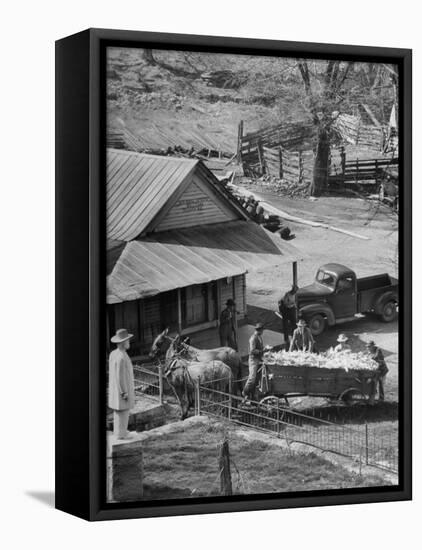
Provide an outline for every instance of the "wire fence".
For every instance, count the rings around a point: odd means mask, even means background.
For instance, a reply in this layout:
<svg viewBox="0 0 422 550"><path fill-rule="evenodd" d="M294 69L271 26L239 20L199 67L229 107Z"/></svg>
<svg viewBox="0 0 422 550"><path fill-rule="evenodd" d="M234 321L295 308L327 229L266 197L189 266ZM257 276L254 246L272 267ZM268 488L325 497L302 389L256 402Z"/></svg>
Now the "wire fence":
<svg viewBox="0 0 422 550"><path fill-rule="evenodd" d="M299 443L312 446L321 450L352 458L361 465L369 465L395 473L398 473L398 433L390 426L361 424L353 426L338 424L312 416L288 409L283 405L281 400L266 402L249 401L245 404L242 398L216 389L212 384L204 384L196 387L195 398L195 414L200 415L207 415L227 419L240 425L260 430L274 435L285 440L288 445L292 443Z"/></svg>
<svg viewBox="0 0 422 550"><path fill-rule="evenodd" d="M217 389L219 380L195 386L195 414L225 418L237 424L269 433L285 440L287 444L300 443L351 458L360 464L369 465L398 474L398 429L389 422L355 424L351 426L330 421L312 414L305 414L289 409L281 399L263 402L249 401L246 405L241 397ZM162 366L142 366L138 364L134 366L135 382L135 393L138 397L146 395L158 400L162 405L165 386Z"/></svg>
<svg viewBox="0 0 422 550"><path fill-rule="evenodd" d="M164 383L164 378L161 365L149 368L136 364L134 367L135 389L135 395L138 397L145 395L158 399L161 404L163 403Z"/></svg>

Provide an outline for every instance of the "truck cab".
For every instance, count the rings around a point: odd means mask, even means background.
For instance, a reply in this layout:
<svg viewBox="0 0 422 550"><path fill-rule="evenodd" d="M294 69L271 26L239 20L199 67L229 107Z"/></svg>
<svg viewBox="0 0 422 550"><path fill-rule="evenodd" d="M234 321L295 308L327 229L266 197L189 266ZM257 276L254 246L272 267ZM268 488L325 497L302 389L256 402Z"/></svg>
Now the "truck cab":
<svg viewBox="0 0 422 550"><path fill-rule="evenodd" d="M397 316L398 294L398 281L387 274L378 275L357 279L355 271L343 265L335 263L329 263L323 265L318 269L313 284L298 289L296 297L299 314L306 319L313 334L317 336L323 332L327 326L332 326L342 322L354 320L358 314L373 312L377 313L384 322L393 321Z"/></svg>

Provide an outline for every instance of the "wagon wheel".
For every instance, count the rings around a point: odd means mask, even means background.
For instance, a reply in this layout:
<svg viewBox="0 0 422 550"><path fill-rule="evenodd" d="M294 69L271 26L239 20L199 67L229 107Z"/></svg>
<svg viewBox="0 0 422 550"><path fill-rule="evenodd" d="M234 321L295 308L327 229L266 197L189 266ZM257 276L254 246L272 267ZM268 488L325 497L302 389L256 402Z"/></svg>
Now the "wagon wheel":
<svg viewBox="0 0 422 550"><path fill-rule="evenodd" d="M289 403L287 397L283 396L282 398L277 397L273 395L269 395L260 400L259 404L264 405L276 407L283 408L289 407ZM279 402L283 399L284 401L284 405Z"/></svg>
<svg viewBox="0 0 422 550"><path fill-rule="evenodd" d="M275 415L278 414L278 420L281 421L284 419L286 409L289 408L289 404L287 398L279 398L275 396L271 395L260 400L259 404L260 408L264 409L266 412L271 413ZM281 403L282 399L284 399L285 403ZM275 412L278 411L278 413Z"/></svg>
<svg viewBox="0 0 422 550"><path fill-rule="evenodd" d="M368 402L369 400L368 396L361 391L357 388L352 387L345 390L340 394L339 399L344 401L346 405L351 405L357 402Z"/></svg>

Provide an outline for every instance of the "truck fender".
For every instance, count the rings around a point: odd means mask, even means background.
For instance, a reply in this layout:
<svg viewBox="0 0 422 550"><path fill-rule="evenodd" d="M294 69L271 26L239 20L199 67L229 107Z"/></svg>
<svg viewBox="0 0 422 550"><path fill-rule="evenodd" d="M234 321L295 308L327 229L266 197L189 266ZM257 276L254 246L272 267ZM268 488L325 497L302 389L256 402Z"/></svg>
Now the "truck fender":
<svg viewBox="0 0 422 550"><path fill-rule="evenodd" d="M327 304L316 303L312 304L308 304L300 308L300 313L305 317L311 317L312 315L317 313L322 315L327 318L328 325L331 326L335 325L335 316L330 306L327 305Z"/></svg>
<svg viewBox="0 0 422 550"><path fill-rule="evenodd" d="M383 293L376 299L374 306L374 310L376 314L381 314L382 312L383 307L386 303L390 301L394 301L397 305L398 303L398 299L397 292L393 291L387 291Z"/></svg>

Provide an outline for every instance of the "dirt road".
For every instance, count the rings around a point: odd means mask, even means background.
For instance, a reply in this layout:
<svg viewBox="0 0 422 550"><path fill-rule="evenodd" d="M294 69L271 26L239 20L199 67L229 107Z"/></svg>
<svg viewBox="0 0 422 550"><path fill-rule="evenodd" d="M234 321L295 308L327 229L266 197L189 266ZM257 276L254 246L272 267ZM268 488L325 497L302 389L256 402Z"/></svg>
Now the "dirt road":
<svg viewBox="0 0 422 550"><path fill-rule="evenodd" d="M354 269L359 277L386 272L397 277L397 245L398 239L397 218L388 207L380 206L375 202L362 199L330 197L322 197L314 201L307 199L292 199L265 192L257 188L257 192L274 206L295 216L332 225L368 237L370 240L362 240L329 230L291 222L287 223L296 237L291 242L305 258L298 263L299 286L310 284L319 265L329 262L336 262L344 264ZM386 399L396 401L398 396L398 323L383 324L374 315L366 318L343 324L327 330L325 334L318 338L318 346L323 350L335 344L338 334L343 331L349 338L353 351L363 350L366 342L372 339L383 349L390 372L387 378L386 391ZM258 320L263 321L274 330L280 329L280 324L273 312L277 307L277 301L291 285L292 277L292 267L289 262L284 265L268 270L251 270L247 277L247 291L248 317L253 322Z"/></svg>

